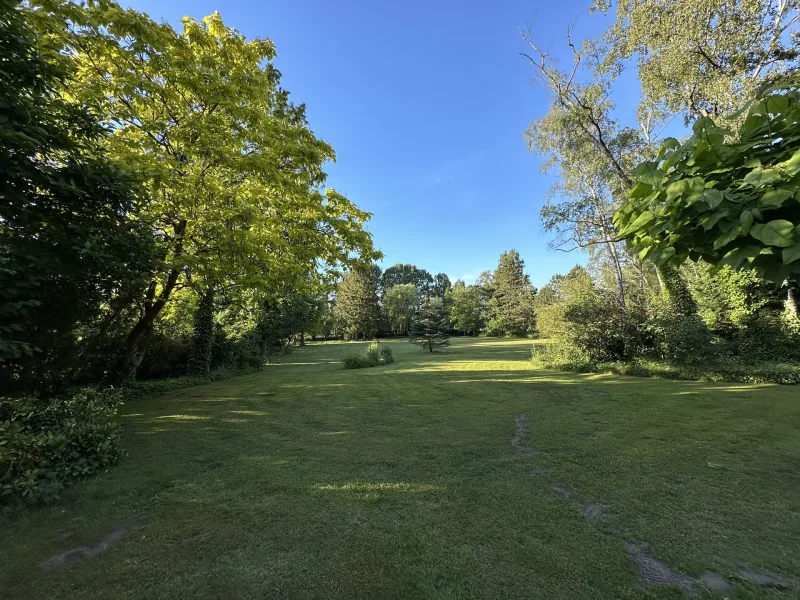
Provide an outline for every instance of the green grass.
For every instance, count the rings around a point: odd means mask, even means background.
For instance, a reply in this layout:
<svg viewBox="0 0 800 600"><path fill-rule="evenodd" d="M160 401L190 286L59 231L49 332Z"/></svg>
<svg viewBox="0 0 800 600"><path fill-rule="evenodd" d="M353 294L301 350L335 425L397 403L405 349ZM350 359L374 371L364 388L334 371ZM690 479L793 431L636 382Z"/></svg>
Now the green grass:
<svg viewBox="0 0 800 600"><path fill-rule="evenodd" d="M122 416L128 457L108 473L75 486L60 505L5 515L0 522L0 598L546 598L681 598L678 588L641 588L624 541L646 541L654 557L693 577L712 570L729 579L732 598L796 598L800 563L800 393L796 387L672 381L535 370L530 363L530 342L456 338L447 353L429 354L403 341L390 342L397 362L375 369L343 370L340 359L355 346L343 343L311 344L257 373L129 403ZM65 567L41 569L41 560L79 546L96 547L117 525L139 520L141 526L107 550ZM741 567L784 575L796 587L784 592L752 584L736 574ZM608 507L600 520L586 518L581 507L592 502ZM527 431L516 429L522 415L527 415Z"/></svg>

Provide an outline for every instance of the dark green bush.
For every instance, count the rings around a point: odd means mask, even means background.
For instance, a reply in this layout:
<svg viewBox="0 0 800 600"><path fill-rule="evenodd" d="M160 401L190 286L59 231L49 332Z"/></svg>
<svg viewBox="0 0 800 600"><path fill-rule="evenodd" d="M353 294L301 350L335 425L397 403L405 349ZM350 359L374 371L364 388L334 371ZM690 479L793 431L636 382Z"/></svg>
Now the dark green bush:
<svg viewBox="0 0 800 600"><path fill-rule="evenodd" d="M0 502L5 503L17 499L32 501L53 499L72 480L94 474L117 462L123 453L114 417L122 401L122 396L118 391L110 389L84 388L71 395L43 399L34 397L0 398Z"/></svg>
<svg viewBox="0 0 800 600"><path fill-rule="evenodd" d="M583 373L610 373L622 375L682 380L693 380L723 382L782 384L800 384L800 365L770 361L761 361L750 364L720 360L694 364L676 364L657 360L637 359L625 362L594 362L584 354L571 353L556 345L533 346L532 362L540 368Z"/></svg>
<svg viewBox="0 0 800 600"><path fill-rule="evenodd" d="M198 376L186 376L163 379L128 381L119 389L125 402L139 398L162 394L177 390L222 380L232 377L249 374L260 370L260 366L240 369L228 368L222 368L212 371L206 375Z"/></svg>

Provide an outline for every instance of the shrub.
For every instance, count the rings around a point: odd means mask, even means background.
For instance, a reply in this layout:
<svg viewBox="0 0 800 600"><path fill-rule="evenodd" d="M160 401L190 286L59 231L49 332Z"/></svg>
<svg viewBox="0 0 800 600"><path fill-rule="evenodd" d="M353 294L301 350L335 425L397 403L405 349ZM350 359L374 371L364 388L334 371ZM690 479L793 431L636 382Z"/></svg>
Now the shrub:
<svg viewBox="0 0 800 600"><path fill-rule="evenodd" d="M394 360L391 348L389 346L384 344L380 344L380 350L381 356L385 364L389 364L394 362Z"/></svg>
<svg viewBox="0 0 800 600"><path fill-rule="evenodd" d="M71 395L44 399L30 397L0 398L0 502L5 503L17 498L29 501L54 499L71 480L93 474L117 462L123 454L117 426L113 419L122 401L122 396L118 391L110 389L84 388Z"/></svg>
<svg viewBox="0 0 800 600"><path fill-rule="evenodd" d="M388 364L393 362L393 357L391 349L387 346L376 341L371 343L364 349L357 353L350 353L341 360L345 369L352 369L365 368L377 366L382 363Z"/></svg>
<svg viewBox="0 0 800 600"><path fill-rule="evenodd" d="M126 381L120 389L124 401L134 400L138 398L166 393L177 390L222 380L233 377L249 374L260 370L260 366L240 369L222 368L211 371L207 375L187 376L163 379Z"/></svg>

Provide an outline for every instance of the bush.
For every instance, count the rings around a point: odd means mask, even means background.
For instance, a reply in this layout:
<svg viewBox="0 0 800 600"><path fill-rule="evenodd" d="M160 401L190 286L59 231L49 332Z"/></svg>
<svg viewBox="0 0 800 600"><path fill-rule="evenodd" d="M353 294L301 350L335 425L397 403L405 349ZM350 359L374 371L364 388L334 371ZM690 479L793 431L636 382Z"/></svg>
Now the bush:
<svg viewBox="0 0 800 600"><path fill-rule="evenodd" d="M745 364L729 361L712 361L705 364L677 364L656 360L638 359L626 362L595 362L585 355L566 352L554 344L541 347L533 346L532 363L540 368L583 373L610 373L620 375L643 377L655 377L667 379L724 382L778 384L800 384L800 365L768 361Z"/></svg>
<svg viewBox="0 0 800 600"><path fill-rule="evenodd" d="M113 419L122 401L122 396L118 391L110 389L84 388L71 395L44 399L30 397L0 398L0 502L5 503L17 498L29 501L54 499L71 480L94 474L117 462L124 453L120 443L118 426Z"/></svg>
<svg viewBox="0 0 800 600"><path fill-rule="evenodd" d="M350 353L341 360L345 369L352 369L365 368L377 366L382 363L387 364L394 362L391 349L387 346L378 342L373 342L360 352L356 353Z"/></svg>
<svg viewBox="0 0 800 600"><path fill-rule="evenodd" d="M391 348L387 345L383 344L380 344L380 350L381 356L385 364L390 364L394 362L394 360Z"/></svg>
<svg viewBox="0 0 800 600"><path fill-rule="evenodd" d="M210 372L206 375L186 376L163 379L126 381L124 385L120 388L120 392L125 402L139 398L162 394L177 390L222 380L259 371L261 366L240 369L222 368Z"/></svg>

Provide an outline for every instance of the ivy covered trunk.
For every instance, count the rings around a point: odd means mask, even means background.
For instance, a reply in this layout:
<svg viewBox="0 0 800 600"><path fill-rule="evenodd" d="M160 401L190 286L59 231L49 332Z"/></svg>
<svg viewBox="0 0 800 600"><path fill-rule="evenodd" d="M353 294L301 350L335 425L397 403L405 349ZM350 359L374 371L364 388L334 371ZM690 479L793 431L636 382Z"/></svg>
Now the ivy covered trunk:
<svg viewBox="0 0 800 600"><path fill-rule="evenodd" d="M686 284L681 277L677 268L668 262L657 266L658 277L662 288L662 292L668 300L671 308L676 314L684 316L689 316L697 314L697 305Z"/></svg>
<svg viewBox="0 0 800 600"><path fill-rule="evenodd" d="M199 301L194 317L192 344L187 370L189 375L205 375L209 373L214 332L214 290L211 288L202 292Z"/></svg>
<svg viewBox="0 0 800 600"><path fill-rule="evenodd" d="M785 303L786 310L789 315L793 317L797 317L800 310L800 306L798 304L798 298L795 283L787 279L782 286L787 287L787 297Z"/></svg>

